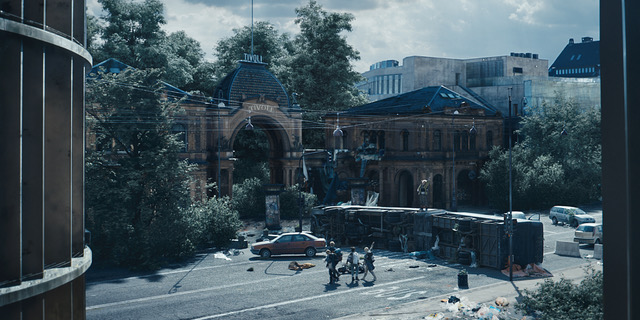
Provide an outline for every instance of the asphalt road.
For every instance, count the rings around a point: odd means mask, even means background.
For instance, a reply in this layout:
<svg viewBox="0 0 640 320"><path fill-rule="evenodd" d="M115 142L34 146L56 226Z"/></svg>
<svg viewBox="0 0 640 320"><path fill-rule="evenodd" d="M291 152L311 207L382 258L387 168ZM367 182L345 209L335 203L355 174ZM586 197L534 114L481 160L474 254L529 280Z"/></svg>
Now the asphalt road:
<svg viewBox="0 0 640 320"><path fill-rule="evenodd" d="M308 258L301 256L289 256L261 259L244 249L237 255L228 255L218 252L203 252L189 262L147 274L137 274L100 269L90 270L87 274L87 319L247 319L256 318L289 319L329 319L405 303L421 299L457 292L457 273L463 266L439 260L415 260L408 254L375 249L377 282L360 281L352 284L350 275L343 275L337 285L328 285L328 273L323 263L324 255ZM553 226L547 216L543 214L540 219L544 223L545 239L545 256L542 267L551 272L582 263L584 258L594 253L590 246L581 246L582 258L561 257L554 254L556 240L571 241L574 229L568 226ZM470 268L464 266L469 272L469 287L477 287L509 279L498 270L483 268ZM289 270L288 266L291 261L314 263L316 267L300 271ZM598 222L602 221L602 213L600 208L586 209Z"/></svg>

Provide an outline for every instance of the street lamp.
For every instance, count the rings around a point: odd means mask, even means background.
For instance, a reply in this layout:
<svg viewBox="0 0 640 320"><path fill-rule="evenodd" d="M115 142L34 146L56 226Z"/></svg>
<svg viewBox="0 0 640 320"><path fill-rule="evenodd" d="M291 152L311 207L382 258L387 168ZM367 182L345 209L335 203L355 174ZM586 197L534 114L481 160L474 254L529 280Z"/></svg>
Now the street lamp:
<svg viewBox="0 0 640 320"><path fill-rule="evenodd" d="M221 133L222 135L221 120L220 115L221 109L225 107L225 105L223 102L219 102L218 106L217 104L218 110L217 114L218 126L218 137L217 141L218 147L218 152L217 156L218 164L217 184L218 190L218 195L220 198L221 194L221 141Z"/></svg>
<svg viewBox="0 0 640 320"><path fill-rule="evenodd" d="M302 187L300 182L300 180L298 184L299 194L299 232L302 232L302 224L303 208ZM302 162L304 157L307 156L316 154L325 153L330 156L332 154L327 151L317 151L305 154L303 149L303 151L299 161L299 166L298 166L302 171ZM303 175L302 173L301 176Z"/></svg>
<svg viewBox="0 0 640 320"><path fill-rule="evenodd" d="M512 201L512 130L511 125L512 121L511 116L512 108L511 89L513 88L509 88L508 105L508 119L509 151L509 213L507 217L507 233L509 240L509 256L508 260L509 264L509 278L512 283L513 280L513 267L512 269L513 261L513 234Z"/></svg>

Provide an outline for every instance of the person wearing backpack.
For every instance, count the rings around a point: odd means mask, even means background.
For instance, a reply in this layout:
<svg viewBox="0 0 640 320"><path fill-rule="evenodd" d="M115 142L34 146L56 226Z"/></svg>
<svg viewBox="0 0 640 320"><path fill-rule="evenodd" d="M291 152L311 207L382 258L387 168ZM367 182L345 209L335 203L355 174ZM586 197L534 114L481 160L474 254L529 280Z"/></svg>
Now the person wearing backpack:
<svg viewBox="0 0 640 320"><path fill-rule="evenodd" d="M351 251L347 259L347 263L350 263L350 267L352 276L352 282L360 280L358 278L358 274L359 258L358 253L354 250L356 250L355 247L351 247Z"/></svg>
<svg viewBox="0 0 640 320"><path fill-rule="evenodd" d="M364 273L362 278L364 281L366 277L368 273L369 271L373 277L373 281L376 281L377 277L373 271L375 267L374 267L373 263L375 260L372 252L373 246L375 242L373 243L372 243L370 249L369 247L365 247L364 249L365 253L364 260Z"/></svg>

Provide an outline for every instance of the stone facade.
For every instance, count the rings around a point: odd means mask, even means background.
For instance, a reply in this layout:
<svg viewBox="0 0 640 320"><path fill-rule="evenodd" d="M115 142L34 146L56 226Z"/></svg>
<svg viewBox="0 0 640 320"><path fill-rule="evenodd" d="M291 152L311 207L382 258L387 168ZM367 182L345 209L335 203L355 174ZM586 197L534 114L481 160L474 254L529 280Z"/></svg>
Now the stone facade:
<svg viewBox="0 0 640 320"><path fill-rule="evenodd" d="M347 182L350 178L364 177L369 179L367 190L379 193L378 206L418 207L419 201L416 190L421 180L426 179L430 181L428 199L429 207L452 209L456 204L451 201L455 192L457 203L478 205L484 202L483 190L477 178L491 148L502 143L503 119L495 109L466 98L445 87L426 87L421 89L347 110L338 114L327 115L327 149L337 151L335 170L338 178ZM338 117L342 136L333 136L338 124ZM453 175L456 179L454 192ZM336 199L343 202L350 199ZM455 157L455 175L453 172Z"/></svg>

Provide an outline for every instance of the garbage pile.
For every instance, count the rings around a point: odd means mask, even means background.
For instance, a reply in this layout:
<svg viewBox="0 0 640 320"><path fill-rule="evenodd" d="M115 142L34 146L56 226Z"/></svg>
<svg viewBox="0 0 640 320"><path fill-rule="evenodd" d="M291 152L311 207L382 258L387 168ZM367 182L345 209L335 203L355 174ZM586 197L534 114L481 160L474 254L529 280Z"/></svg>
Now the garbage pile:
<svg viewBox="0 0 640 320"><path fill-rule="evenodd" d="M513 316L513 312L509 307L509 303L506 298L500 297L495 300L495 305L478 304L470 301L467 297L462 297L452 296L447 299L443 299L444 306L443 307L446 311L432 313L423 318L429 320L460 319L496 320L505 319L511 319Z"/></svg>

